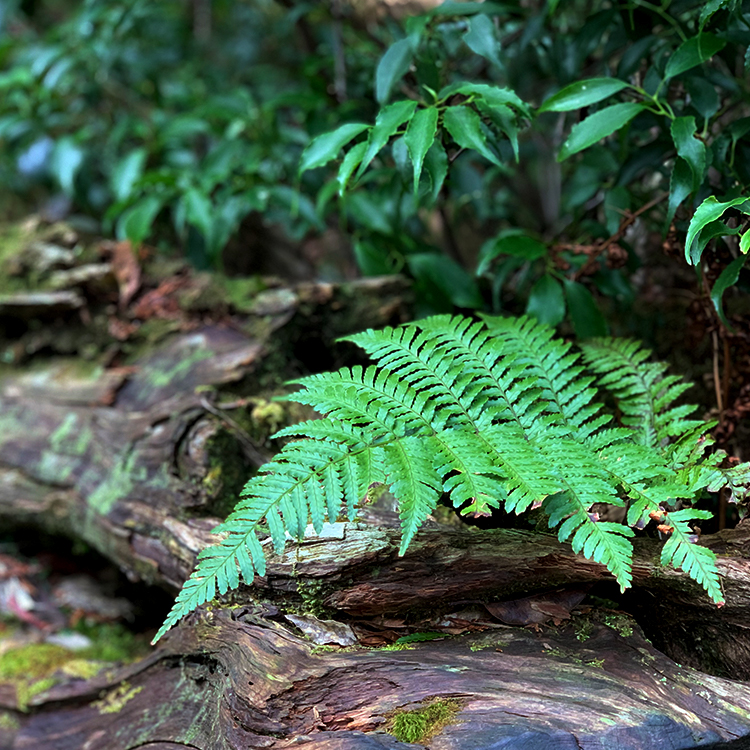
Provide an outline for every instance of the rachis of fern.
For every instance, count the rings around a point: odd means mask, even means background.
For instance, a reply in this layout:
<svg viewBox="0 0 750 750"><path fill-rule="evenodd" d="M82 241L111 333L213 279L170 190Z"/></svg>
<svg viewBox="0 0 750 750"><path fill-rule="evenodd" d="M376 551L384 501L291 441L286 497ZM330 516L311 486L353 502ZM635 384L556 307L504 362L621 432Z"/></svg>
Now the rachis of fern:
<svg viewBox="0 0 750 750"><path fill-rule="evenodd" d="M287 533L301 540L310 521L318 533L326 519L333 521L343 514L351 519L373 483L387 486L399 502L402 531L401 555L443 495L463 514L487 515L500 506L515 514L541 506L561 541L569 540L574 551L606 566L623 590L631 584L632 532L655 517L672 532L662 549L661 562L680 568L698 582L718 605L724 602L713 552L699 545L690 524L711 514L691 507L671 511L678 499L685 505L705 491L728 486L735 493L747 491L750 466L721 469L722 454L707 454L710 424L690 417L695 407L674 405L688 385L666 372L666 365L648 362L648 352L628 340L598 339L581 344L580 352L554 335L553 329L528 318L485 317L482 322L463 317L438 316L400 327L368 331L348 337L372 358L374 365L315 375L297 381L302 388L287 398L313 407L324 417L281 430L276 436L294 438L246 484L234 512L216 528L217 542L199 553L197 567L186 582L155 641L186 614L215 596L265 573L265 555L258 536L269 536L277 552L283 549ZM591 506L601 502L627 507L627 525L599 521ZM602 404L605 393L617 405L618 422Z"/></svg>

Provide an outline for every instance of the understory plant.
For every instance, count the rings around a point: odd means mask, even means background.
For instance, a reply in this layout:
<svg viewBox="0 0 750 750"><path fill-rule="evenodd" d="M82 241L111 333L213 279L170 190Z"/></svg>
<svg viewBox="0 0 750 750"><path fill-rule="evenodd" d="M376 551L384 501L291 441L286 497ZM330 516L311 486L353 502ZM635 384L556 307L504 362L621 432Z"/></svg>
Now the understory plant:
<svg viewBox="0 0 750 750"><path fill-rule="evenodd" d="M375 364L313 375L297 381L302 388L286 398L315 408L323 417L280 430L276 436L294 438L246 484L234 512L215 529L217 543L199 553L197 568L185 584L155 641L184 615L221 593L266 573L265 539L280 553L288 535L302 540L310 523L319 534L326 519L351 518L373 488L385 485L399 502L402 533L400 555L405 552L421 525L443 497L464 515L487 516L497 507L516 514L540 507L561 541L569 540L575 552L606 566L623 590L631 585L632 537L653 518L668 537L661 554L662 563L686 571L719 606L724 602L713 552L699 545L691 524L712 514L689 506L704 492L728 487L734 500L744 496L750 483L750 464L721 469L722 453L708 453L710 423L690 417L696 407L675 403L689 386L677 376L665 374L666 364L648 362L649 353L630 340L603 338L580 344L580 352L554 334L553 328L529 318L436 316L400 327L368 331L348 337L371 357ZM602 521L593 507L599 503L627 507L627 525Z"/></svg>

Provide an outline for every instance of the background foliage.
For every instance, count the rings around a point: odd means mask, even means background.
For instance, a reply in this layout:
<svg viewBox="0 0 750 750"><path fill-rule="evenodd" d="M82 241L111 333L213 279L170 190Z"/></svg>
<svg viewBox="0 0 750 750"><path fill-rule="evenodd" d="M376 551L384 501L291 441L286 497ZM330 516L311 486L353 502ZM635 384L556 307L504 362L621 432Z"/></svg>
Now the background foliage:
<svg viewBox="0 0 750 750"><path fill-rule="evenodd" d="M260 251L246 237L260 225L279 227L293 244L328 231L338 232L362 275L403 272L415 278L420 314L466 309L529 314L580 336L632 333L647 339L670 318L662 294L664 286L683 288L694 308L688 324L700 349L712 336L731 341L730 314L742 311L747 236L744 232L750 127L747 81L750 8L738 0L646 0L501 3L451 2L400 18L386 4L205 0L159 2L87 0L79 4L5 0L0 7L0 187L37 205L52 196L99 220L118 236L181 250L198 268L254 268ZM346 264L333 262L317 267L322 277L337 278ZM728 387L716 397L720 407L729 405Z"/></svg>

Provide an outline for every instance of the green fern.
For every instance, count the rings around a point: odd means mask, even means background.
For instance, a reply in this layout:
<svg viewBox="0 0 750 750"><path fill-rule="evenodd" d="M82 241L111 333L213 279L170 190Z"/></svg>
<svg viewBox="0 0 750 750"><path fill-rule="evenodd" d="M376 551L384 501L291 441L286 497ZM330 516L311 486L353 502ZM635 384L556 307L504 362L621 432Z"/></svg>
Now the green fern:
<svg viewBox="0 0 750 750"><path fill-rule="evenodd" d="M183 588L155 641L188 612L220 593L265 574L264 538L280 552L288 535L302 539L310 522L318 534L325 520L335 521L343 513L350 519L373 486L386 485L399 501L402 530L401 555L443 495L464 514L489 515L494 507L517 513L541 506L561 541L569 540L575 552L606 566L624 590L632 581L632 527L642 528L651 516L672 532L662 551L662 562L685 570L719 605L723 600L713 552L697 545L689 522L706 517L706 512L686 508L672 510L679 501L687 503L705 490L730 486L735 496L748 492L750 466L720 469L721 455L706 455L708 424L689 418L694 408L673 405L687 386L674 376L665 375L665 365L647 362L648 353L629 341L601 339L582 344L583 358L546 326L529 318L509 319L487 316L482 323L463 317L438 316L395 329L371 330L349 337L377 364L315 375L297 381L302 388L288 399L311 406L325 417L284 429L277 436L294 438L247 484L233 513L214 530L220 541L199 553L197 567ZM628 526L599 521L592 507L599 502L628 507ZM597 398L599 390L607 391L617 404L618 425Z"/></svg>

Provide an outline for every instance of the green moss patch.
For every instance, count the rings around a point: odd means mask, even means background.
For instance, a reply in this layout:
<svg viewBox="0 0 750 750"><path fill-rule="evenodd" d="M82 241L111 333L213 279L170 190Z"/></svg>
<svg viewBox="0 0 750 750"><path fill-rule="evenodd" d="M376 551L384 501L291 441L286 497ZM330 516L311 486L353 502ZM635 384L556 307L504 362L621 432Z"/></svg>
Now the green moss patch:
<svg viewBox="0 0 750 750"><path fill-rule="evenodd" d="M446 726L454 722L455 717L460 709L460 704L454 700L437 700L422 708L411 711L403 711L394 715L389 726L389 732L402 742L413 743L421 743L439 733Z"/></svg>

